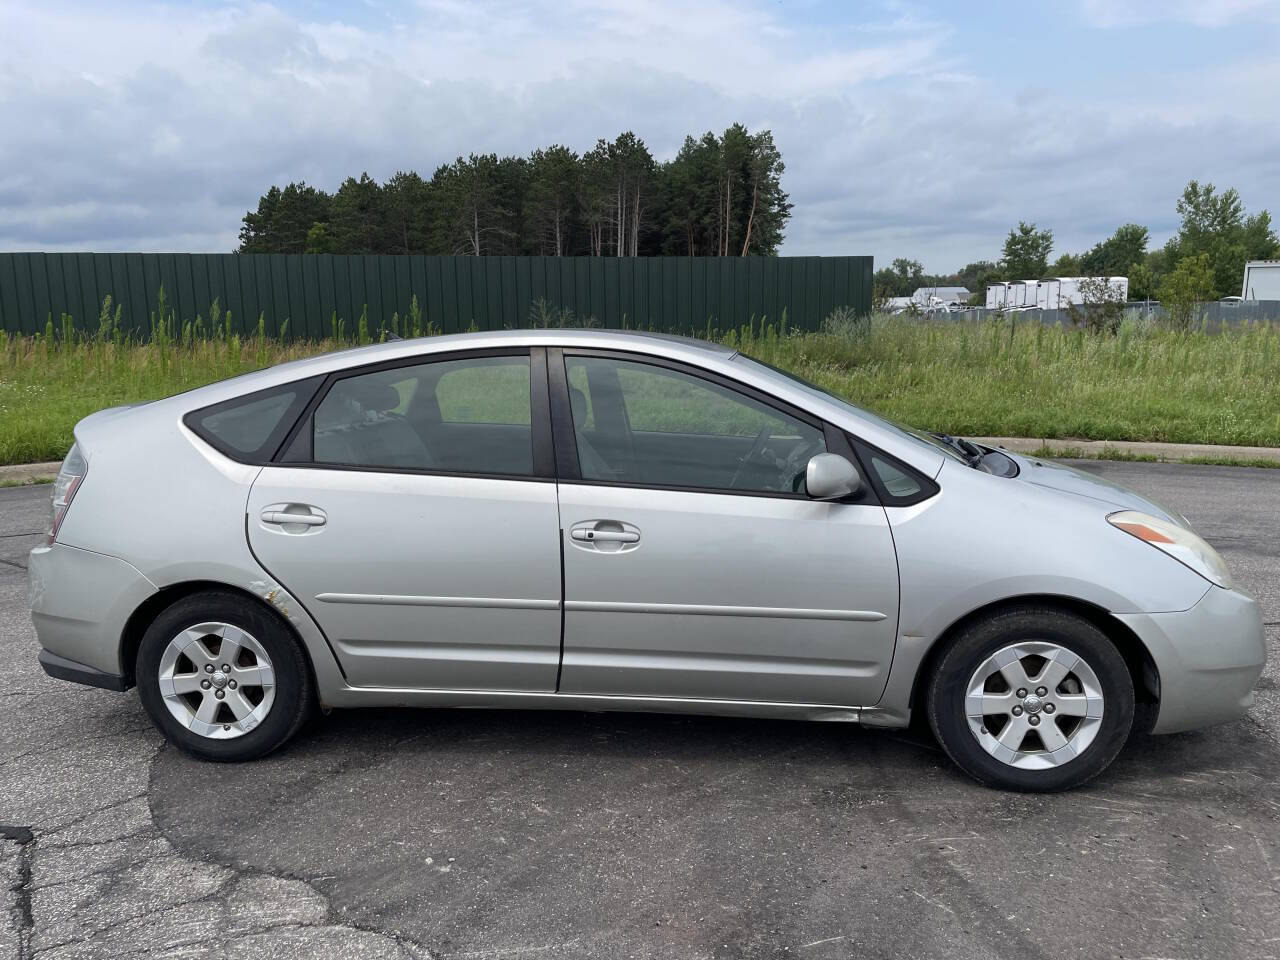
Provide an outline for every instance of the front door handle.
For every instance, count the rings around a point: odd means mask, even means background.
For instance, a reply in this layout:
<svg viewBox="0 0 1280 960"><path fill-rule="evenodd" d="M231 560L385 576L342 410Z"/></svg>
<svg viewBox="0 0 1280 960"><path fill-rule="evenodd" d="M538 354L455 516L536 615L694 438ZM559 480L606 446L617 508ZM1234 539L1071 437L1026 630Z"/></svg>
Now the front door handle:
<svg viewBox="0 0 1280 960"><path fill-rule="evenodd" d="M633 525L613 520L593 520L575 524L570 531L570 536L575 545L585 549L603 552L619 552L634 549L639 543L641 538L639 529Z"/></svg>
<svg viewBox="0 0 1280 960"><path fill-rule="evenodd" d="M620 543L622 544L639 542L639 534L625 531L585 529L573 529L571 535L573 539L586 542Z"/></svg>

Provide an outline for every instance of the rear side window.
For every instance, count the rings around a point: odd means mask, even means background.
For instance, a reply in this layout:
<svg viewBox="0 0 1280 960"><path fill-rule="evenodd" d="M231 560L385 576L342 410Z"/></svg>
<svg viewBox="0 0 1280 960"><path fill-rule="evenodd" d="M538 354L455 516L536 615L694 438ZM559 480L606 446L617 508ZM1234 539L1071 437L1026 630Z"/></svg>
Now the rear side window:
<svg viewBox="0 0 1280 960"><path fill-rule="evenodd" d="M235 460L250 463L262 463L270 460L320 384L322 378L318 377L253 393L194 411L183 420L194 432L221 452Z"/></svg>
<svg viewBox="0 0 1280 960"><path fill-rule="evenodd" d="M445 371L439 377L435 392L441 420L445 423L499 424L528 426L531 421L529 362L524 356L443 363L437 365Z"/></svg>
<svg viewBox="0 0 1280 960"><path fill-rule="evenodd" d="M533 475L530 362L528 354L440 360L354 375L335 382L315 410L312 425L312 461L341 466L507 476Z"/></svg>

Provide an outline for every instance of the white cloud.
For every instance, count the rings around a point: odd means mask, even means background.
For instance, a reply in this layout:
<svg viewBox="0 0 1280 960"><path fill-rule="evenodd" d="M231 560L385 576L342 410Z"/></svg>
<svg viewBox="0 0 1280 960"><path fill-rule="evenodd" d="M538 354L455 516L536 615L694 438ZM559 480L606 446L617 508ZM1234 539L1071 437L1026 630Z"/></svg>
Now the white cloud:
<svg viewBox="0 0 1280 960"><path fill-rule="evenodd" d="M1202 27L1220 27L1241 21L1262 19L1274 21L1280 20L1280 5L1274 0L1080 0L1087 21L1097 27L1126 27L1159 22L1184 23Z"/></svg>
<svg viewBox="0 0 1280 960"><path fill-rule="evenodd" d="M785 182L796 205L784 252L918 257L934 270L993 255L1009 225L1022 217L1055 227L1062 248L1080 249L1130 218L1168 231L1175 197L1190 176L1234 184L1254 206L1276 182L1277 133L1270 98L1250 85L1276 76L1274 65L1239 63L1214 75L1154 77L1141 92L1080 104L1042 77L1034 88L998 89L981 76L946 26L892 7L881 20L853 28L807 22L790 7L676 0L561 0L557 3L432 1L367 23L312 22L270 5L102 7L20 0L0 8L0 35L20 38L0 72L0 249L228 249L234 245L241 217L269 184L302 179L333 190L343 177L366 170L379 179L408 167L429 175L436 165L470 151L516 152L558 141L585 150L598 138L633 128L660 157L674 154L684 136L741 122L773 130L788 167ZM1149 89L1174 91L1153 101Z"/></svg>

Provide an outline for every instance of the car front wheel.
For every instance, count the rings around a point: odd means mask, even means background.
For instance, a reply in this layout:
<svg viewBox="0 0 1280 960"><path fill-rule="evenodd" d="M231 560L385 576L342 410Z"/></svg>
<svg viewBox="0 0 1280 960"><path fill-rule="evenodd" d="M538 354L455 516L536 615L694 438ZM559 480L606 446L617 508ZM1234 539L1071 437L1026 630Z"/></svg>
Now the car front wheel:
<svg viewBox="0 0 1280 960"><path fill-rule="evenodd" d="M275 615L252 600L227 591L208 591L182 598L159 615L144 634L137 654L136 677L141 699L153 722L170 741L189 753L211 760L238 761L255 759L279 747L295 733L312 710L314 689L305 655L289 629Z"/></svg>
<svg viewBox="0 0 1280 960"><path fill-rule="evenodd" d="M1024 791L1053 791L1079 786L1105 769L1123 747L1134 721L1134 692L1130 672L1115 645L1092 622L1069 613L1052 609L1024 608L1001 612L966 626L942 656L928 685L927 713L935 735L952 760L970 775L989 785Z"/></svg>

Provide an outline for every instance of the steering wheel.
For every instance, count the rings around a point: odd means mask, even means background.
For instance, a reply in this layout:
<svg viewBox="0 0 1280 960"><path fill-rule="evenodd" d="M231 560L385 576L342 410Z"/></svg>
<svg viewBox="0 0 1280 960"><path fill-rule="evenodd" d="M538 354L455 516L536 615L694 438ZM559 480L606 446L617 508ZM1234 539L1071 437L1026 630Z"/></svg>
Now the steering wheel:
<svg viewBox="0 0 1280 960"><path fill-rule="evenodd" d="M772 434L772 429L771 425L765 425L758 433L749 451L741 458L729 484L730 489L736 488L744 470L750 462L760 456Z"/></svg>
<svg viewBox="0 0 1280 960"><path fill-rule="evenodd" d="M798 444L787 457L781 468L784 482L790 477L791 492L800 492L804 485L807 464L812 455L821 452L825 449L824 443L817 441Z"/></svg>

